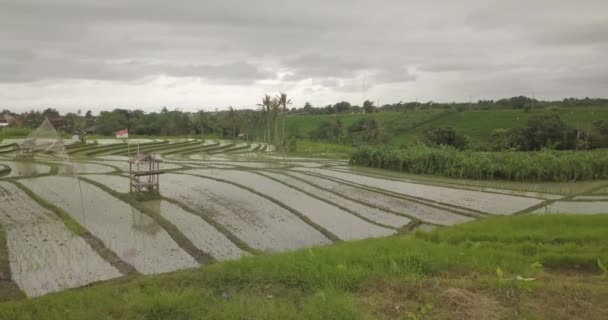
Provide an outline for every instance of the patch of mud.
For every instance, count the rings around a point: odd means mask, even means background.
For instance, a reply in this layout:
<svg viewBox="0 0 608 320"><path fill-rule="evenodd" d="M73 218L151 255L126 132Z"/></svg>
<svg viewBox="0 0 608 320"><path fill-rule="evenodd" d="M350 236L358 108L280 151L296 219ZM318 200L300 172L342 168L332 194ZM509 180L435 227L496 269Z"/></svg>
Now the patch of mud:
<svg viewBox="0 0 608 320"><path fill-rule="evenodd" d="M53 213L39 205L22 191L12 184L0 182L0 221L7 234L7 242L12 278L28 296L38 296L68 288L79 287L93 282L105 280L121 276L120 272L99 256L85 241L68 230L60 219Z"/></svg>
<svg viewBox="0 0 608 320"><path fill-rule="evenodd" d="M396 215L391 213L344 198L289 176L272 172L262 172L260 173L276 179L290 186L298 188L317 197L328 201L353 212L372 221L385 225L397 228L401 227L409 223L411 220L405 217Z"/></svg>
<svg viewBox="0 0 608 320"><path fill-rule="evenodd" d="M419 231L430 232L436 229L437 227L433 225L425 224L421 224L414 228L414 231L421 230Z"/></svg>
<svg viewBox="0 0 608 320"><path fill-rule="evenodd" d="M521 197L509 195L483 192L470 190L433 186L371 177L344 172L325 169L303 168L295 168L298 170L309 172L350 182L392 192L443 203L468 208L475 210L492 214L503 215L515 213L538 204L544 200L538 199Z"/></svg>
<svg viewBox="0 0 608 320"><path fill-rule="evenodd" d="M0 161L0 163L12 169L8 174L2 177L10 177L33 176L43 174L47 174L51 171L51 167L47 165L37 163L28 161Z"/></svg>
<svg viewBox="0 0 608 320"><path fill-rule="evenodd" d="M164 174L162 178L161 193L165 196L181 202L193 210L209 216L253 248L265 251L282 251L331 243L326 237L287 210L264 198L233 185L199 177L177 174Z"/></svg>
<svg viewBox="0 0 608 320"><path fill-rule="evenodd" d="M539 209L532 212L535 214L608 214L608 201L558 201Z"/></svg>
<svg viewBox="0 0 608 320"><path fill-rule="evenodd" d="M133 208L128 204L110 195L97 187L83 181L79 182L82 189L83 204L78 194L78 185L74 179L56 176L23 180L22 183L43 198L66 211L71 217L86 228L124 261L132 265L141 273L150 274L174 271L180 269L196 267L198 263L189 255L179 247L169 235L155 220ZM81 211L84 204L84 212Z"/></svg>
<svg viewBox="0 0 608 320"><path fill-rule="evenodd" d="M311 220L329 231L341 239L346 240L385 236L394 233L395 231L372 224L361 219L339 208L317 199L311 197L301 192L286 186L268 178L250 172L235 170L222 170L198 169L189 172L227 180L250 188L267 195L279 201L303 214Z"/></svg>
<svg viewBox="0 0 608 320"><path fill-rule="evenodd" d="M240 249L225 236L198 216L184 210L180 207L167 201L161 200L149 201L144 204L147 208L159 214L177 227L185 236L189 238L196 247L212 256L217 260L224 260L237 259L247 254Z"/></svg>
<svg viewBox="0 0 608 320"><path fill-rule="evenodd" d="M472 218L455 214L445 210L403 199L359 188L346 184L339 183L331 180L316 177L293 171L289 171L288 174L308 182L312 184L344 196L348 198L357 200L376 207L414 217L424 222L448 226L473 220Z"/></svg>
<svg viewBox="0 0 608 320"><path fill-rule="evenodd" d="M451 312L451 319L460 320L471 320L494 319L499 319L503 308L495 299L479 294L474 293L465 289L455 288L450 288L441 293L441 298Z"/></svg>

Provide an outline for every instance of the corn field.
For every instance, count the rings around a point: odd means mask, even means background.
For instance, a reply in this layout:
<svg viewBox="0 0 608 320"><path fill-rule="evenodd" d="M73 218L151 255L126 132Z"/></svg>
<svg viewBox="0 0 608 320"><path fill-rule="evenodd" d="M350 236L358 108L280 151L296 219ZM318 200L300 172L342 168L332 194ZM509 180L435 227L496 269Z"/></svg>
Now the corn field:
<svg viewBox="0 0 608 320"><path fill-rule="evenodd" d="M366 146L357 149L350 159L351 164L399 171L417 174L439 175L448 177L478 179L491 179L521 181L570 181L600 179L608 179L608 150L580 151L556 151L546 150L535 152L487 152L459 151L450 147L433 148L425 146L417 146L404 149L382 146Z"/></svg>

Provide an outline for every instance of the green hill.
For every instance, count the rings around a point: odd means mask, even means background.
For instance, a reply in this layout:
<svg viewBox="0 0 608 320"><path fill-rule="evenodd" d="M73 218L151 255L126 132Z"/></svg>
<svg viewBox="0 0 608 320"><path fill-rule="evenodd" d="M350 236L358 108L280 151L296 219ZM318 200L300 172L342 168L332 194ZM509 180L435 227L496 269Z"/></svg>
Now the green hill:
<svg viewBox="0 0 608 320"><path fill-rule="evenodd" d="M592 125L592 121L600 119L608 119L608 107L574 107L572 108L550 108L538 109L528 112L522 110L508 109L473 111L422 110L418 111L390 112L382 112L370 114L314 115L296 115L288 117L285 124L288 130L296 131L302 136L306 137L324 121L340 119L346 128L359 119L366 118L373 118L384 128L390 132L389 144L408 144L414 142L426 128L453 126L458 133L466 135L474 140L483 142L488 141L493 130L497 128L503 128L507 129L525 126L528 119L534 115L549 114L556 114L570 126L588 130Z"/></svg>
<svg viewBox="0 0 608 320"><path fill-rule="evenodd" d="M495 217L440 230L339 244L287 253L246 258L237 261L218 263L198 269L154 276L133 276L27 300L10 301L0 304L0 319L516 319L604 319L608 308L608 282L606 266L608 262L608 216L554 216Z"/></svg>

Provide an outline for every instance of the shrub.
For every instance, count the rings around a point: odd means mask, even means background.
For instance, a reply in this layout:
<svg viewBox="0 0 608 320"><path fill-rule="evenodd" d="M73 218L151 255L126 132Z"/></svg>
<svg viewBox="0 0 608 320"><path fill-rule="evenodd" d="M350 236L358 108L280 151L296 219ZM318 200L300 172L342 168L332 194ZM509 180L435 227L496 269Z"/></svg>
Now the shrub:
<svg viewBox="0 0 608 320"><path fill-rule="evenodd" d="M416 146L404 149L385 146L366 146L356 149L351 158L351 164L402 171L417 174L441 175L448 177L479 179L498 179L522 181L567 181L601 179L608 179L608 150L580 151L565 151L545 150L534 152L484 152L460 151L452 147L444 146L437 148L433 148L426 146Z"/></svg>
<svg viewBox="0 0 608 320"><path fill-rule="evenodd" d="M439 127L437 128L432 128L426 129L423 133L423 142L428 145L433 146L438 146L445 145L450 146L461 149L467 146L468 143L466 138L456 133L454 129L450 127Z"/></svg>

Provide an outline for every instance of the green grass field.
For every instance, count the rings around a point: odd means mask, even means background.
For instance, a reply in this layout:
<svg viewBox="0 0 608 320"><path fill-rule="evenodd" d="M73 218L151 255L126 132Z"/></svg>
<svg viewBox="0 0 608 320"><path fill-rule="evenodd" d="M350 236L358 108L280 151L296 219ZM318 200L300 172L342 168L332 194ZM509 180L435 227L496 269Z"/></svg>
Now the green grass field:
<svg viewBox="0 0 608 320"><path fill-rule="evenodd" d="M339 244L287 253L246 258L237 261L218 263L202 268L149 277L133 276L27 300L10 301L0 304L0 319L604 319L608 308L608 283L607 270L601 270L608 261L608 216L527 216L490 218L446 229Z"/></svg>
<svg viewBox="0 0 608 320"><path fill-rule="evenodd" d="M506 110L484 111L462 112L452 112L443 117L407 132L402 138L405 141L415 140L426 128L443 127L453 127L459 133L470 137L479 141L487 141L491 138L491 134L494 129L501 128L506 129L524 127L528 119L534 115L551 114L557 114L568 125L576 128L587 129L591 128L593 120L608 119L608 107L604 108L585 108L555 109L541 109L529 112L525 112L521 110Z"/></svg>
<svg viewBox="0 0 608 320"><path fill-rule="evenodd" d="M497 128L503 128L507 129L525 126L528 119L534 115L549 114L555 113L571 127L578 127L582 129L589 129L592 125L592 121L600 119L608 119L608 107L596 107L592 108L551 108L539 109L529 112L515 109L460 112L438 110L422 111L390 112L383 112L371 114L346 114L337 116L333 115L311 115L291 116L286 119L286 128L296 128L301 135L308 136L311 131L318 127L321 122L337 119L341 120L345 128L351 125L360 118L374 118L382 125L394 129L395 134L389 136L389 143L397 145L408 144L415 142L425 129L439 127L453 127L458 133L468 136L476 141L487 142L491 137L492 131Z"/></svg>

